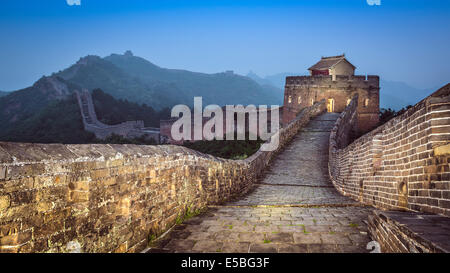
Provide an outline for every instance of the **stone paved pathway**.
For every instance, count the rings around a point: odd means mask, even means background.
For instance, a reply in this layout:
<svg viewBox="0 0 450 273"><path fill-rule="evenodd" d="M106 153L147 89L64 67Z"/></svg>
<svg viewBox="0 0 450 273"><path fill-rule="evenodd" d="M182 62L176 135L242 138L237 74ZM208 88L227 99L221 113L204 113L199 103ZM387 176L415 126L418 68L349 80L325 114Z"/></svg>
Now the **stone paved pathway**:
<svg viewBox="0 0 450 273"><path fill-rule="evenodd" d="M230 202L224 205L210 208L206 213L188 220L177 226L157 243L149 252L233 252L246 253L293 252L297 253L314 252L370 252L365 248L369 240L366 223L369 208L360 206L358 203L340 195L333 187L328 177L328 140L331 128L339 115L330 113L326 113L312 120L277 157L254 191L237 201Z"/></svg>

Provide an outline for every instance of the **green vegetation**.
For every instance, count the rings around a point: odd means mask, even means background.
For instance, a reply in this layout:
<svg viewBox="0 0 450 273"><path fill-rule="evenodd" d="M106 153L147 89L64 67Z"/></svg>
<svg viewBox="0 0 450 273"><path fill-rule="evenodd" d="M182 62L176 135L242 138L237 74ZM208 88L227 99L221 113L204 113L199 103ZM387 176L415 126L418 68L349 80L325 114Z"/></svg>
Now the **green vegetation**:
<svg viewBox="0 0 450 273"><path fill-rule="evenodd" d="M150 234L148 240L148 244L150 245L156 240L157 236L154 234Z"/></svg>
<svg viewBox="0 0 450 273"><path fill-rule="evenodd" d="M167 107L160 111L156 111L151 107L150 107L145 104L139 105L139 104L120 99L118 100L112 96L104 92L100 89L95 89L92 93L93 100L97 117L103 123L110 125L118 124L126 121L143 120L146 127L159 127L159 123L161 119L166 119L170 118L170 111Z"/></svg>
<svg viewBox="0 0 450 273"><path fill-rule="evenodd" d="M1 132L0 138L2 141L21 142L46 143L68 143L72 144L87 143L96 143L97 141L94 134L84 131L83 125L79 108L74 94L69 99L52 102L32 116L24 119L7 130Z"/></svg>
<svg viewBox="0 0 450 273"><path fill-rule="evenodd" d="M18 126L23 127L30 126L23 123L39 114L43 109L51 103L63 98L65 96L58 96L58 94L48 89L45 79L40 79L36 84L31 87L14 92L0 98L0 139L4 139L8 135L8 131ZM44 93L43 89L47 89Z"/></svg>
<svg viewBox="0 0 450 273"><path fill-rule="evenodd" d="M14 142L49 143L79 144L88 143L134 144L143 145L152 145L156 144L154 140L145 138L145 136L132 139L128 139L117 135L113 135L103 140L97 139L94 134L84 130L82 119L77 100L75 94L70 94L67 99L50 101L51 102L40 102L48 105L42 106L42 110L35 109L36 113L21 112L19 121L3 127L0 133L0 140ZM116 100L111 96L102 92L101 90L96 90L93 95L94 104L100 116L104 117L104 120L115 123L142 118L148 126L155 125L156 121L168 115L168 110L157 112L150 107L127 102L127 101ZM122 116L117 111L121 111L125 114ZM40 98L39 93L35 95Z"/></svg>
<svg viewBox="0 0 450 273"><path fill-rule="evenodd" d="M404 113L410 108L413 106L409 105L408 106L398 111L392 110L394 109L388 108L389 109L382 108L379 113L379 117L380 121L379 122L379 126L398 116L403 114Z"/></svg>
<svg viewBox="0 0 450 273"><path fill-rule="evenodd" d="M190 205L189 205L184 214L179 215L176 220L176 224L180 224L187 220L204 212L205 212L205 209L200 209L192 210Z"/></svg>
<svg viewBox="0 0 450 273"><path fill-rule="evenodd" d="M260 139L256 140L225 140L221 141L219 140L205 141L189 142L184 144L184 146L197 151L208 154L218 157L237 160L240 159L244 159L250 156L259 150L260 146L265 142Z"/></svg>
<svg viewBox="0 0 450 273"><path fill-rule="evenodd" d="M282 91L272 87L262 86L249 78L231 73L208 74L161 68L145 60L129 53L122 55L114 54L108 57L87 56L78 63L64 70L38 80L33 86L13 92L0 92L0 140L21 142L100 143L91 134L83 131L81 117L72 92L85 88L93 91L93 98L99 120L111 125L130 120L144 120L146 127L159 127L159 120L169 117L169 107L180 103L192 106L194 96L202 96L204 105L211 104L225 105L230 104L282 104ZM237 143L221 150L214 150L226 157L245 158L254 152L251 145ZM105 142L112 143L129 143L148 144L139 139L127 140L113 136ZM242 148L242 152L237 152Z"/></svg>

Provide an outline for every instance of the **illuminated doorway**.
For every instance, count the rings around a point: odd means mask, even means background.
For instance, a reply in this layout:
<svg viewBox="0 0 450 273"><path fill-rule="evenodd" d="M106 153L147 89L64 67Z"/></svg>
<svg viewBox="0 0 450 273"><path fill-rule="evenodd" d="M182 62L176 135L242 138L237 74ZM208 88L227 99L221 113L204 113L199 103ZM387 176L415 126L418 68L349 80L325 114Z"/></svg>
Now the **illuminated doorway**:
<svg viewBox="0 0 450 273"><path fill-rule="evenodd" d="M330 112L334 112L334 99L330 98L332 99L328 99L327 107L327 111Z"/></svg>

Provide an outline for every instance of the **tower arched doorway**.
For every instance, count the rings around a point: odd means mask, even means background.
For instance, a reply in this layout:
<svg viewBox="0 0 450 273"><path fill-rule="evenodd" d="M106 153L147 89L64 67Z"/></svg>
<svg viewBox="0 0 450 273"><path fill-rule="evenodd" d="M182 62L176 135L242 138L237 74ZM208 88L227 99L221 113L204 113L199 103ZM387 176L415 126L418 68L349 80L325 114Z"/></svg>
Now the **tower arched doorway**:
<svg viewBox="0 0 450 273"><path fill-rule="evenodd" d="M327 101L327 112L334 112L335 106L335 102L333 98L329 98Z"/></svg>

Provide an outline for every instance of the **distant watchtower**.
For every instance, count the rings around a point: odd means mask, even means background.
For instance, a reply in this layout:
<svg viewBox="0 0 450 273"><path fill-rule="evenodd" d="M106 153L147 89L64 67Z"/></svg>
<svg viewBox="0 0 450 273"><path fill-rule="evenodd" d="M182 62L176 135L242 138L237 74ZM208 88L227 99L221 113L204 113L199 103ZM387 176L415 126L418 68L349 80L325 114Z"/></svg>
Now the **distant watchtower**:
<svg viewBox="0 0 450 273"><path fill-rule="evenodd" d="M358 118L358 128L360 133L365 133L375 128L379 121L379 76L355 76L355 71L356 67L347 60L344 55L328 57L322 57L321 60L309 68L310 76L301 76L287 77L285 87L283 118L283 123L286 124L296 117L300 110L321 100L325 99L327 103L327 112L342 112L354 96L355 94L359 95L357 112Z"/></svg>

